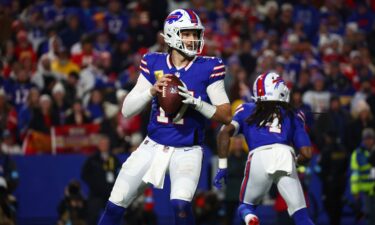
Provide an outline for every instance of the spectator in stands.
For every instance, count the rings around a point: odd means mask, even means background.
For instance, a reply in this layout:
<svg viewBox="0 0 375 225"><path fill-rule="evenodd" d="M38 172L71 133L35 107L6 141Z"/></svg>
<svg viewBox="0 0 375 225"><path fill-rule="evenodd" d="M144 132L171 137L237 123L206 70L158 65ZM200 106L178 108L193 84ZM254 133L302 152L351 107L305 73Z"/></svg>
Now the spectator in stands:
<svg viewBox="0 0 375 225"><path fill-rule="evenodd" d="M341 218L342 214L343 206L344 205L342 201L344 193L346 186L347 178L346 174L349 161L350 154L346 146L343 146L342 142L338 137L336 131L329 131L323 136L325 137L324 146L321 150L321 155L319 163L321 167L321 172L323 199L324 206L329 218L331 225L340 225Z"/></svg>
<svg viewBox="0 0 375 225"><path fill-rule="evenodd" d="M101 90L97 89L93 89L90 95L90 99L87 106L87 109L90 114L90 120L91 120L95 123L101 123L105 118L105 111L103 101L103 96Z"/></svg>
<svg viewBox="0 0 375 225"><path fill-rule="evenodd" d="M11 116L12 111L15 111L12 105L8 103L6 97L7 97L5 92L4 89L0 88L0 136L5 130L11 128L8 126L16 126L17 118L12 119ZM17 114L15 113L14 113L12 114Z"/></svg>
<svg viewBox="0 0 375 225"><path fill-rule="evenodd" d="M79 78L79 74L75 72L73 72L69 74L67 79L63 84L65 91L65 98L69 106L73 105L74 100L77 98L77 89Z"/></svg>
<svg viewBox="0 0 375 225"><path fill-rule="evenodd" d="M108 8L106 12L105 11L105 16L106 28L107 26L109 32L112 36L113 38L117 38L120 34L124 32L128 26L128 15L127 15L125 10L121 10L123 9L122 3L118 0L113 0L108 2Z"/></svg>
<svg viewBox="0 0 375 225"><path fill-rule="evenodd" d="M37 87L33 87L32 89L31 87L29 94L27 98L27 102L20 110L17 115L17 119L18 133L20 140L23 140L26 135L34 110L35 110L40 107L39 106L40 92Z"/></svg>
<svg viewBox="0 0 375 225"><path fill-rule="evenodd" d="M49 23L56 24L60 26L62 26L64 21L63 21L65 17L67 14L67 9L64 4L63 0L54 0L52 4L46 6L44 12L43 10L44 15L44 19Z"/></svg>
<svg viewBox="0 0 375 225"><path fill-rule="evenodd" d="M83 195L81 189L80 183L75 180L69 182L68 187L65 187L64 194L64 198L60 202L57 209L58 210L59 218L57 225L86 225L87 215L87 201Z"/></svg>
<svg viewBox="0 0 375 225"><path fill-rule="evenodd" d="M112 188L121 165L116 156L111 153L109 138L105 135L101 135L98 139L98 151L86 159L82 169L81 176L89 188L89 194L87 207L88 217L88 225L96 225L98 221L101 212L104 208L111 192Z"/></svg>
<svg viewBox="0 0 375 225"><path fill-rule="evenodd" d="M253 56L251 52L252 48L252 44L250 40L246 39L242 39L241 43L241 47L239 55L239 59L243 68L244 68L247 74L247 80L253 73L255 69L256 65L256 60L254 56Z"/></svg>
<svg viewBox="0 0 375 225"><path fill-rule="evenodd" d="M225 224L229 225L233 224L236 213L237 208L239 204L239 200L238 198L243 177L243 173L247 159L247 154L244 148L244 141L242 137L233 137L231 143L231 150L228 159L228 174L226 187L225 192L225 205L226 219Z"/></svg>
<svg viewBox="0 0 375 225"><path fill-rule="evenodd" d="M41 95L39 101L39 107L34 109L32 113L32 115L29 126L29 129L32 129L33 131L40 132L46 134L50 134L50 128L53 126L60 125L59 119L59 115L53 112L52 107L52 102L51 98L47 95Z"/></svg>
<svg viewBox="0 0 375 225"><path fill-rule="evenodd" d="M57 80L61 79L62 77L63 76L59 75L51 70L51 61L49 57L46 54L41 57L39 61L37 70L33 75L31 79L32 83L35 84L42 93L48 93L48 91L52 88L50 88L56 81Z"/></svg>
<svg viewBox="0 0 375 225"><path fill-rule="evenodd" d="M66 124L73 125L82 125L91 122L90 118L90 114L86 111L82 105L82 104L81 100L77 99L73 102L72 109L67 112L66 123Z"/></svg>
<svg viewBox="0 0 375 225"><path fill-rule="evenodd" d="M327 69L326 73L327 77L326 82L327 88L330 92L339 96L352 96L355 92L355 90L351 82L340 70L340 66L338 61L332 61L327 65Z"/></svg>
<svg viewBox="0 0 375 225"><path fill-rule="evenodd" d="M351 149L353 149L361 143L361 137L362 131L366 128L371 128L375 127L375 121L372 113L369 106L365 100L361 100L357 102L356 106L352 111L352 113L353 121L351 121L348 129L347 128L348 134L348 146Z"/></svg>
<svg viewBox="0 0 375 225"><path fill-rule="evenodd" d="M72 55L71 57L73 62L82 68L84 68L88 66L93 63L93 61L95 54L93 44L93 36L87 34L82 36L80 42L73 45L71 51Z"/></svg>
<svg viewBox="0 0 375 225"><path fill-rule="evenodd" d="M375 145L375 131L371 128L365 128L362 133L362 142L359 147L354 150L351 156L351 164L350 162L351 174L350 180L351 188L351 192L357 202L359 202L359 205L364 205L365 213L367 224L375 224L375 214L373 213L375 210L375 179L371 173L372 166L369 161L370 154L374 151Z"/></svg>
<svg viewBox="0 0 375 225"><path fill-rule="evenodd" d="M105 72L104 68L105 57L108 56L104 53L98 53L100 54L96 54L93 60L92 64L91 64L80 72L80 77L77 89L77 93L78 97L83 99L84 103L85 102L89 99L89 95L92 90L96 88L102 88L107 86L108 80L107 74Z"/></svg>
<svg viewBox="0 0 375 225"><path fill-rule="evenodd" d="M83 23L83 27L87 33L93 30L95 25L93 19L94 14L97 12L97 9L95 4L94 3L93 5L91 0L83 0L80 2L80 6L78 9L79 22L81 22Z"/></svg>
<svg viewBox="0 0 375 225"><path fill-rule="evenodd" d="M2 144L0 145L1 151L2 151L6 154L12 155L13 154L22 154L22 150L19 145L15 143L14 138L9 130L4 130L2 133Z"/></svg>
<svg viewBox="0 0 375 225"><path fill-rule="evenodd" d="M319 73L315 74L311 74L312 78L311 77L311 81L313 84L313 90L309 90L304 93L303 96L303 102L311 107L312 111L318 113L326 112L329 108L329 105L331 93L325 90L325 79L323 75Z"/></svg>
<svg viewBox="0 0 375 225"><path fill-rule="evenodd" d="M356 92L351 100L350 105L351 113L353 114L357 107L357 104L361 101L366 101L367 98L371 95L372 91L371 83L370 80L363 80L360 85L360 89Z"/></svg>
<svg viewBox="0 0 375 225"><path fill-rule="evenodd" d="M13 63L12 73L13 73L10 79L8 79L4 85L4 89L7 95L8 99L12 104L15 108L17 112L26 104L28 95L30 90L34 85L30 82L31 71L27 71L20 63L15 63L14 65Z"/></svg>
<svg viewBox="0 0 375 225"><path fill-rule="evenodd" d="M302 91L301 92L301 93L303 97L304 93L308 91L313 89L313 86L310 81L310 73L308 69L302 69L300 72L299 76L298 81L295 85L295 87Z"/></svg>
<svg viewBox="0 0 375 225"><path fill-rule="evenodd" d="M326 136L331 132L335 134L337 139L337 143L342 144L347 144L346 132L349 126L350 119L349 115L345 110L341 108L341 104L338 96L332 96L329 103L329 108L327 112L319 116L314 125L313 130L313 134L315 138L316 143L319 149L321 149L327 144L326 141L330 138Z"/></svg>
<svg viewBox="0 0 375 225"><path fill-rule="evenodd" d="M97 31L96 32L96 39L94 45L94 49L99 52L112 52L112 46L110 40L109 34L104 30L99 30Z"/></svg>
<svg viewBox="0 0 375 225"><path fill-rule="evenodd" d="M69 10L72 12L68 12L68 16L66 17L66 21L67 27L64 29L59 33L59 37L60 37L64 46L69 50L70 50L72 46L76 43L80 41L81 36L83 35L83 31L82 24L80 24L79 18L77 14L77 13L72 10Z"/></svg>
<svg viewBox="0 0 375 225"><path fill-rule="evenodd" d="M38 55L41 55L41 57L45 56L46 57L52 62L58 58L59 51L63 46L62 42L59 36L58 36L56 27L52 26L50 26L47 30L47 40L40 45L38 49Z"/></svg>
<svg viewBox="0 0 375 225"><path fill-rule="evenodd" d="M7 40L4 44L4 48L1 50L3 51L1 59L2 67L2 77L4 78L8 78L11 72L11 67L14 62L17 61L15 54L15 43L11 40Z"/></svg>
<svg viewBox="0 0 375 225"><path fill-rule="evenodd" d="M67 102L65 96L65 89L60 81L57 84L56 82L52 89L52 100L53 104L52 107L53 113L58 115L59 119L59 124L64 126L66 117L66 112L70 107Z"/></svg>
<svg viewBox="0 0 375 225"><path fill-rule="evenodd" d="M230 88L230 93L229 98L232 102L238 99L242 99L247 101L251 100L251 92L249 88L249 85L246 72L245 70L241 68L237 73L233 74L233 82Z"/></svg>
<svg viewBox="0 0 375 225"><path fill-rule="evenodd" d="M75 72L79 73L80 71L80 69L78 65L73 62L70 58L68 49L64 48L66 47L61 47L58 52L57 57L56 59L51 62L51 70L60 76L64 77L65 79L71 72Z"/></svg>
<svg viewBox="0 0 375 225"><path fill-rule="evenodd" d="M32 44L34 50L37 51L38 47L43 41L46 37L45 38L44 26L44 22L43 17L41 11L38 10L30 7L30 9L23 13L26 18L23 19L25 23L25 27L27 27L29 32L28 33L28 39Z"/></svg>
<svg viewBox="0 0 375 225"><path fill-rule="evenodd" d="M277 20L277 27L278 33L281 37L282 36L289 30L292 29L293 25L293 8L292 4L286 3L285 3L281 5L281 13L279 17L280 19Z"/></svg>
<svg viewBox="0 0 375 225"><path fill-rule="evenodd" d="M369 9L369 7L366 1L358 1L356 8L352 13L352 14L348 19L349 22L353 22L357 23L359 28L366 32L369 32L371 29L374 22L374 15Z"/></svg>
<svg viewBox="0 0 375 225"><path fill-rule="evenodd" d="M142 25L140 22L139 14L134 14L130 16L129 21L129 25L126 31L127 31L132 42L131 46L134 52L143 47L147 48L151 46L153 42L154 36L155 36L153 30Z"/></svg>
<svg viewBox="0 0 375 225"><path fill-rule="evenodd" d="M133 62L133 60L131 56L131 44L128 36L124 35L119 41L118 45L114 52L113 57L113 64L112 62L113 70L118 74L119 74L129 67ZM161 38L164 42L164 39L161 35Z"/></svg>
<svg viewBox="0 0 375 225"><path fill-rule="evenodd" d="M30 56L33 64L34 62L34 65L37 61L37 57L35 52L30 42L27 37L28 35L28 33L24 30L20 30L17 34L16 38L15 51L15 55L18 60L25 56Z"/></svg>

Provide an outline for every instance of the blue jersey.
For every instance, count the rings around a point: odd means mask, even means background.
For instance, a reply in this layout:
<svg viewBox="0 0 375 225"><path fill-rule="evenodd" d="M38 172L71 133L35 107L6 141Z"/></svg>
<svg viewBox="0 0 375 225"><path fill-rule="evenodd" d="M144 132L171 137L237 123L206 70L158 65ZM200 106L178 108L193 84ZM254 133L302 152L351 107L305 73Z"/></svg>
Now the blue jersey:
<svg viewBox="0 0 375 225"><path fill-rule="evenodd" d="M299 112L291 114L286 114L285 111L282 111L284 117L282 123L278 125L278 121L274 121L273 123L266 124L266 127L259 127L254 124L249 125L246 121L255 109L256 104L252 103L247 103L239 106L236 111L233 120L237 122L239 126L238 128L238 132L243 134L248 144L250 151L261 146L279 143L287 145L294 147L298 149L305 146L311 146L310 140L304 126L304 118L303 114Z"/></svg>
<svg viewBox="0 0 375 225"><path fill-rule="evenodd" d="M224 79L225 73L225 67L221 59L213 57L206 57L198 56L184 68L177 69L173 64L168 53L150 53L145 55L141 61L140 70L142 75L152 84L156 83L157 78L167 74L171 74L180 78L186 85L188 89L196 98L200 96L203 101L210 102L206 89L211 84L219 80ZM178 147L197 145L203 144L205 126L208 121L203 115L190 107L186 111L182 119L176 123L173 123L173 116L165 114L158 102L155 96L152 101L152 106L150 120L148 127L148 133L149 137L160 144Z"/></svg>

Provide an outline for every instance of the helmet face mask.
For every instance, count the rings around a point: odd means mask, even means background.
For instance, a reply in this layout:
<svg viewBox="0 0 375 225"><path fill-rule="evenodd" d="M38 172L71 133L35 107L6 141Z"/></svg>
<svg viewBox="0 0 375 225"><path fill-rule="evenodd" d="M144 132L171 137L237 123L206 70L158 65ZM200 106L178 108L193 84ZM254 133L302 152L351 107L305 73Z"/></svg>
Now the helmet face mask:
<svg viewBox="0 0 375 225"><path fill-rule="evenodd" d="M253 91L254 99L257 101L274 101L289 102L289 96L290 92L288 87L286 86L285 82L281 77L281 76L275 73L271 72L272 73L266 73L259 76L257 78L254 83L253 87Z"/></svg>
<svg viewBox="0 0 375 225"><path fill-rule="evenodd" d="M166 19L164 25L164 32L162 35L164 39L168 46L172 48L180 51L186 55L192 57L196 55L201 53L204 45L204 39L203 41L204 33L204 28L197 14L191 10L177 9L170 13ZM197 39L182 39L182 33L185 31L197 31ZM191 45L186 46L190 41Z"/></svg>

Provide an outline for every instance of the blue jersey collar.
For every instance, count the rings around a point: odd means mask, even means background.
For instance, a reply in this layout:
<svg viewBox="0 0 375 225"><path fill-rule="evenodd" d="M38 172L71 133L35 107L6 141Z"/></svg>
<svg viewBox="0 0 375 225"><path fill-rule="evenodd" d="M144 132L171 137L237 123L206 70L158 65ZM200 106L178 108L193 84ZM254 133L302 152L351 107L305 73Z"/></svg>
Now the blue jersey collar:
<svg viewBox="0 0 375 225"><path fill-rule="evenodd" d="M184 69L186 71L191 67L195 60L196 60L197 56L196 56L187 64L188 65L184 67L178 68L174 65L170 56L170 54L168 54L166 58L166 62L169 69L172 69L174 66L177 70Z"/></svg>

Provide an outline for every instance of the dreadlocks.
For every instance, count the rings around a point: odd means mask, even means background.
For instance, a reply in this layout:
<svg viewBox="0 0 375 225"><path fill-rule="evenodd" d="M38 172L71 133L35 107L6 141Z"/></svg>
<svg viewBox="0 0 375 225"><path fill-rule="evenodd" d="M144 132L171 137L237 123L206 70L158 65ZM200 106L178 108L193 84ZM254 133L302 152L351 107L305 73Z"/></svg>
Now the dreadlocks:
<svg viewBox="0 0 375 225"><path fill-rule="evenodd" d="M254 111L245 121L249 124L255 124L259 127L265 127L268 122L272 123L272 122L274 118L278 118L279 120L280 125L283 121L283 116L282 109L284 109L286 113L284 115L292 114L294 110L293 106L290 104L286 102L280 101L257 101L256 103L256 107Z"/></svg>

